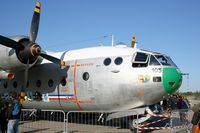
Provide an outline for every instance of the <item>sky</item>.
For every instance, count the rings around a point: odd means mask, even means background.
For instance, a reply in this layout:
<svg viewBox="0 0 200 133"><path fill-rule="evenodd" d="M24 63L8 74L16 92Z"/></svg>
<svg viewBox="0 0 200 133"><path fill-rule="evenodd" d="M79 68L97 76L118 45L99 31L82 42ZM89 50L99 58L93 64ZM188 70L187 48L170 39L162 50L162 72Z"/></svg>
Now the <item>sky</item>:
<svg viewBox="0 0 200 133"><path fill-rule="evenodd" d="M200 69L199 71L200 62L200 0L40 0L41 4L40 28L37 39L37 43L40 44L43 50L52 51L63 51L96 46L100 44L111 45L111 35L114 35L116 44L122 42L130 47L132 35L135 35L138 44L138 48L159 52L169 55L177 65L183 73L189 73L189 79L185 75L183 78L183 83L180 89L181 92L190 91L200 91ZM5 36L18 35L29 35L30 25L34 8L37 1L35 0L0 0L0 12L1 16L0 21L0 34Z"/></svg>

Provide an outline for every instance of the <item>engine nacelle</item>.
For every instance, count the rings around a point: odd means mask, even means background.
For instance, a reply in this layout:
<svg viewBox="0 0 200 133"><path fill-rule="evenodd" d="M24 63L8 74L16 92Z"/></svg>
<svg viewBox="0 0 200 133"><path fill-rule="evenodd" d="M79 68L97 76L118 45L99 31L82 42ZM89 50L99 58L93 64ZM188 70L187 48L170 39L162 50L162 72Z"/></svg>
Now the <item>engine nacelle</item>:
<svg viewBox="0 0 200 133"><path fill-rule="evenodd" d="M0 46L0 57L5 60L1 62L0 63L0 67L4 69L2 70L8 70L13 71L17 70L24 69L27 67L27 62L23 61L19 56L20 51L15 51L17 50L1 45ZM11 36L13 37L8 37L11 39L17 42L28 41L29 41L29 38L25 36ZM42 62L37 60L39 59L36 57L29 59L29 65L28 65L29 67L33 66L36 62ZM39 60L42 60L40 57Z"/></svg>

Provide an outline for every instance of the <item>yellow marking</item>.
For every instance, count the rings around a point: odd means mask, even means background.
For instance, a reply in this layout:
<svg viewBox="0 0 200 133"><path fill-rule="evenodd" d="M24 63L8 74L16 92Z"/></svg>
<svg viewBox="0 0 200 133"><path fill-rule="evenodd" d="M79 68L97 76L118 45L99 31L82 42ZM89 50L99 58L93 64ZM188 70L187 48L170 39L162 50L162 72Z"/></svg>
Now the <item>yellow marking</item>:
<svg viewBox="0 0 200 133"><path fill-rule="evenodd" d="M62 60L61 59L60 64L61 66L65 66L65 62Z"/></svg>
<svg viewBox="0 0 200 133"><path fill-rule="evenodd" d="M40 9L36 8L33 10L38 13L40 13Z"/></svg>
<svg viewBox="0 0 200 133"><path fill-rule="evenodd" d="M26 96L25 92L21 90L18 95L18 98L21 104L22 103L25 101L25 96Z"/></svg>
<svg viewBox="0 0 200 133"><path fill-rule="evenodd" d="M41 6L40 2L37 2L36 6L34 10L35 12L40 13L40 6Z"/></svg>
<svg viewBox="0 0 200 133"><path fill-rule="evenodd" d="M37 7L40 7L41 5L40 1L39 3L38 1L36 4Z"/></svg>
<svg viewBox="0 0 200 133"><path fill-rule="evenodd" d="M143 75L139 75L138 78L140 83L143 83L144 81L144 76Z"/></svg>
<svg viewBox="0 0 200 133"><path fill-rule="evenodd" d="M150 80L150 76L146 75L138 75L139 84L140 83L145 83L149 81Z"/></svg>

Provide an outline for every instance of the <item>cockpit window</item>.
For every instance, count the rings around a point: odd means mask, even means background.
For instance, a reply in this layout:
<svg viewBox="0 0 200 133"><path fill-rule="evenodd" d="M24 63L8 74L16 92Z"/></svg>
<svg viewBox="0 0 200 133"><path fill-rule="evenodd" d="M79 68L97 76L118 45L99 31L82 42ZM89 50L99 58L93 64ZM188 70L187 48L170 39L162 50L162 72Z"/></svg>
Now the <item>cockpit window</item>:
<svg viewBox="0 0 200 133"><path fill-rule="evenodd" d="M149 55L145 53L139 52L137 52L133 59L132 67L147 67L148 65L148 63Z"/></svg>
<svg viewBox="0 0 200 133"><path fill-rule="evenodd" d="M145 53L137 52L135 58L134 62L146 62L147 60L148 55Z"/></svg>
<svg viewBox="0 0 200 133"><path fill-rule="evenodd" d="M159 55L155 55L156 58L162 65L167 66L172 66L177 67L174 62L173 62L169 56Z"/></svg>
<svg viewBox="0 0 200 133"><path fill-rule="evenodd" d="M177 66L172 60L169 56L166 56L166 57L171 65L177 67Z"/></svg>
<svg viewBox="0 0 200 133"><path fill-rule="evenodd" d="M153 65L153 66L157 65L161 65L160 64L153 55L151 55L150 60L150 61L149 65Z"/></svg>
<svg viewBox="0 0 200 133"><path fill-rule="evenodd" d="M167 59L162 55L155 55L155 56L160 63L165 66L170 66L170 64L169 64Z"/></svg>

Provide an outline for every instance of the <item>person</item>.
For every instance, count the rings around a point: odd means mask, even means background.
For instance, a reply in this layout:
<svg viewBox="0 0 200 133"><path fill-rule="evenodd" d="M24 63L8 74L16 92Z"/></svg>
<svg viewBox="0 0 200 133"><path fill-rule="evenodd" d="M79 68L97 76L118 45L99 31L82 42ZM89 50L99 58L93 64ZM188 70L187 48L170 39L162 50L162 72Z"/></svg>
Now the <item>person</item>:
<svg viewBox="0 0 200 133"><path fill-rule="evenodd" d="M21 105L20 105L18 100L17 98L17 94L16 92L12 92L10 96L10 99L8 109L8 124L7 133L19 133L19 127L18 129L19 123L19 122L21 111Z"/></svg>
<svg viewBox="0 0 200 133"><path fill-rule="evenodd" d="M177 106L179 113L181 123L182 122L184 122L185 114L183 109L183 105L181 104L185 103L183 101L183 97L181 96L179 96L179 98L177 102Z"/></svg>
<svg viewBox="0 0 200 133"><path fill-rule="evenodd" d="M182 96L179 96L179 98L177 102L177 108L180 110L182 107L182 103L183 99Z"/></svg>
<svg viewBox="0 0 200 133"><path fill-rule="evenodd" d="M198 110L199 111L194 112L191 123L192 123L192 133L199 133L200 131L199 127L200 125L199 126L200 118L200 106Z"/></svg>
<svg viewBox="0 0 200 133"><path fill-rule="evenodd" d="M173 111L176 110L177 110L177 103L178 99L176 95L177 94L173 94L171 98L171 107Z"/></svg>
<svg viewBox="0 0 200 133"><path fill-rule="evenodd" d="M163 110L166 111L167 109L167 102L166 97L163 101L162 106L163 106Z"/></svg>
<svg viewBox="0 0 200 133"><path fill-rule="evenodd" d="M183 122L187 119L186 116L187 118L187 113L189 108L188 107L187 103L185 99L185 97L182 97L181 103L181 107L179 111L180 117L180 121Z"/></svg>
<svg viewBox="0 0 200 133"><path fill-rule="evenodd" d="M1 131L2 133L6 133L7 129L7 106L5 101L2 101L1 104L0 117L0 123Z"/></svg>
<svg viewBox="0 0 200 133"><path fill-rule="evenodd" d="M35 94L35 99L33 100L40 101L42 100L42 96L41 93L36 91Z"/></svg>

